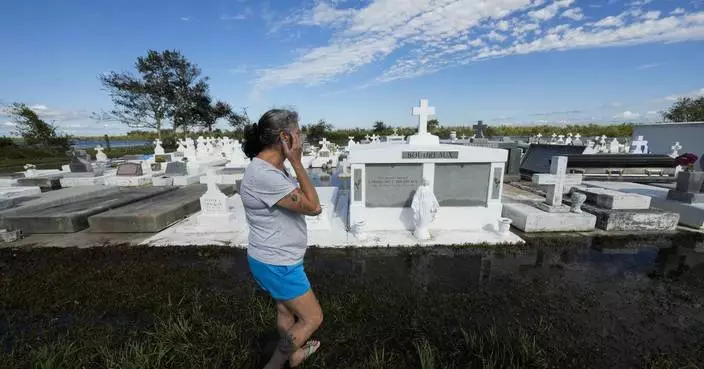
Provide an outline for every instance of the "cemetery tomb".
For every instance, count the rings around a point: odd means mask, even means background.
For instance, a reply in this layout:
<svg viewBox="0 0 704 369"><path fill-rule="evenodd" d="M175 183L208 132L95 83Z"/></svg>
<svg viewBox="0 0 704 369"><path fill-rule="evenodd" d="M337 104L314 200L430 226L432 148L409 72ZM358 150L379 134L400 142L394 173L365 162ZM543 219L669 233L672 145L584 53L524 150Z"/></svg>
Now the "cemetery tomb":
<svg viewBox="0 0 704 369"><path fill-rule="evenodd" d="M200 175L189 175L187 165L186 163L178 161L166 163L166 168L163 176L155 176L152 180L154 186L168 186L172 185L177 186L185 186L198 183Z"/></svg>
<svg viewBox="0 0 704 369"><path fill-rule="evenodd" d="M363 219L368 230L410 230L414 229L413 212L410 206L415 190L421 185L423 176L428 178L440 205L435 221L430 226L430 230L437 229L479 230L488 225L493 226L501 214L501 194L504 169L507 154L506 150L452 145L407 145L358 145L350 152L349 161L351 166L350 227Z"/></svg>
<svg viewBox="0 0 704 369"><path fill-rule="evenodd" d="M584 146L570 145L531 144L523 157L520 168L521 175L529 179L534 173L550 173L551 161L553 156L563 156L571 154L582 154L585 148Z"/></svg>
<svg viewBox="0 0 704 369"><path fill-rule="evenodd" d="M572 189L587 196L586 202L582 206L583 210L597 216L596 228L610 231L644 231L653 232L672 231L676 229L680 217L678 213L650 207L651 197L635 193L629 193L596 187L576 186Z"/></svg>
<svg viewBox="0 0 704 369"><path fill-rule="evenodd" d="M666 188L658 187L644 184L628 182L588 181L584 183L589 186L605 188L622 192L639 194L647 196L651 198L651 205L656 208L680 214L679 224L698 229L704 229L704 203L689 203L673 200L667 198L669 190Z"/></svg>
<svg viewBox="0 0 704 369"><path fill-rule="evenodd" d="M160 231L180 220L200 210L200 198L206 192L207 186L197 184L184 187L148 198L111 210L89 217L88 222L90 226L89 231L96 233L152 233ZM234 186L221 186L220 190L227 194L234 194Z"/></svg>
<svg viewBox="0 0 704 369"><path fill-rule="evenodd" d="M15 181L17 186L23 186L40 187L42 192L50 191L62 188L60 179L63 177L63 174L57 173L41 175L19 178Z"/></svg>
<svg viewBox="0 0 704 369"><path fill-rule="evenodd" d="M173 190L173 188L165 187L121 188L113 188L107 187L102 190L35 205L26 205L14 210L5 211L0 214L0 226L4 228L21 230L24 234L43 233L71 233L80 231L88 227L88 217L112 209L122 206Z"/></svg>
<svg viewBox="0 0 704 369"><path fill-rule="evenodd" d="M563 194L573 186L581 183L581 174L567 174L567 158L563 156L556 156L551 159L551 167L550 174L536 174L531 178L534 184L548 189L545 202L520 201L504 203L502 212L503 216L512 220L512 225L525 232L554 232L589 231L595 229L596 217L591 214L581 212L579 206L571 207L563 204Z"/></svg>
<svg viewBox="0 0 704 369"><path fill-rule="evenodd" d="M672 147L675 142L679 142L686 152L692 152L699 156L704 150L704 122L696 123L666 123L644 124L633 124L633 137L636 142L640 136L648 138L647 147L650 153L669 155L672 151Z"/></svg>
<svg viewBox="0 0 704 369"><path fill-rule="evenodd" d="M88 186L103 185L105 184L105 178L115 174L113 170L106 172L102 161L97 168L94 168L84 151L75 151L69 165L69 172L64 173L62 178L60 180L62 187Z"/></svg>
<svg viewBox="0 0 704 369"><path fill-rule="evenodd" d="M322 210L320 214L316 216L305 216L308 231L317 230L332 230L332 219L335 212L335 207L337 202L339 189L336 187L315 187L318 194Z"/></svg>
<svg viewBox="0 0 704 369"><path fill-rule="evenodd" d="M200 198L200 212L197 216L198 226L202 229L210 229L224 227L229 227L235 218L235 214L230 211L230 205L228 196L221 191L216 183L215 169L210 169L206 175L207 181L207 190Z"/></svg>
<svg viewBox="0 0 704 369"><path fill-rule="evenodd" d="M0 187L0 210L8 209L15 206L20 203L33 199L39 198L41 194L41 189L38 187Z"/></svg>

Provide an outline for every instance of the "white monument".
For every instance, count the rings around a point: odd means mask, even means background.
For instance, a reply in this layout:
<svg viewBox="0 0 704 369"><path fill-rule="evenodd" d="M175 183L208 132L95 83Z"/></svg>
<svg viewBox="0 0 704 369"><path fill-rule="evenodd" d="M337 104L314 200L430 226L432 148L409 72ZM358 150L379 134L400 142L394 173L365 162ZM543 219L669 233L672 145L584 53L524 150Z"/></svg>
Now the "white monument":
<svg viewBox="0 0 704 369"><path fill-rule="evenodd" d="M353 136L349 136L348 139L348 141L346 149L348 152L351 151L352 148L356 143Z"/></svg>
<svg viewBox="0 0 704 369"><path fill-rule="evenodd" d="M582 140L581 139L581 135L578 133L574 136L574 140L572 141L574 145L580 146L584 144Z"/></svg>
<svg viewBox="0 0 704 369"><path fill-rule="evenodd" d="M409 137L409 144L414 145L439 145L439 137L431 134L427 131L427 124L429 116L435 115L435 108L428 106L428 99L420 99L420 107L414 107L412 110L412 115L418 117L418 131L416 134Z"/></svg>
<svg viewBox="0 0 704 369"><path fill-rule="evenodd" d="M350 152L349 159L351 169L348 228L355 230L354 234L363 234L373 238L375 234L384 242L385 237L400 237L406 230L411 237L416 226L413 198L415 193L422 185L436 197L438 206L436 219L427 226L434 242L438 242L438 237L457 233L443 231L468 232L464 242L493 242L491 237L517 237L511 233L501 235L497 231L501 208L504 169L508 154L506 150L482 147L447 144L440 144L436 137L427 133L425 120L432 110L422 101L421 108L413 110L420 117L418 134L410 136L407 144L389 145L358 145ZM423 178L427 179L427 185L423 185Z"/></svg>
<svg viewBox="0 0 704 369"><path fill-rule="evenodd" d="M215 172L215 168L209 168L206 175L207 181L207 192L201 196L200 201L201 210L197 217L198 226L204 229L218 229L224 226L227 227L230 222L235 219L235 214L230 211L228 197L218 187L216 183Z"/></svg>
<svg viewBox="0 0 704 369"><path fill-rule="evenodd" d="M631 144L630 148L630 152L634 154L647 154L649 153L648 146L648 141L644 139L644 136L637 136L636 140L632 141Z"/></svg>
<svg viewBox="0 0 704 369"><path fill-rule="evenodd" d="M181 153L185 153L186 149L185 148L185 140L181 139L179 139L177 140L178 146L176 150L176 151Z"/></svg>
<svg viewBox="0 0 704 369"><path fill-rule="evenodd" d="M103 163L108 161L108 156L103 152L104 148L100 145L99 144L96 148L95 146L96 154L96 161L99 162Z"/></svg>
<svg viewBox="0 0 704 369"><path fill-rule="evenodd" d="M415 225L414 236L420 240L428 240L431 236L428 229L430 224L435 218L435 216L439 208L439 204L430 186L430 182L427 178L423 178L421 186L419 186L414 195L411 207L413 209Z"/></svg>
<svg viewBox="0 0 704 369"><path fill-rule="evenodd" d="M580 209L574 208L563 204L563 194L569 192L572 186L580 184L582 180L582 174L566 174L567 168L567 156L552 156L550 174L533 174L532 182L547 189L545 201L536 203L522 202L504 203L503 208L503 216L512 220L514 226L525 232L583 231L594 230L596 222L596 216L586 213L582 213Z"/></svg>
<svg viewBox="0 0 704 369"><path fill-rule="evenodd" d="M609 144L608 152L612 154L616 154L619 153L620 148L620 144L617 138L613 138L613 139Z"/></svg>
<svg viewBox="0 0 704 369"><path fill-rule="evenodd" d="M671 150L672 150L669 156L675 158L679 156L679 150L681 150L683 148L678 141L672 146L671 145Z"/></svg>
<svg viewBox="0 0 704 369"><path fill-rule="evenodd" d="M154 155L164 155L165 153L165 151L163 147L162 146L162 142L160 139L156 139L154 142L155 146Z"/></svg>
<svg viewBox="0 0 704 369"><path fill-rule="evenodd" d="M558 141L557 139L556 144L560 145L564 145L565 143L564 137L566 136L562 135L558 135Z"/></svg>

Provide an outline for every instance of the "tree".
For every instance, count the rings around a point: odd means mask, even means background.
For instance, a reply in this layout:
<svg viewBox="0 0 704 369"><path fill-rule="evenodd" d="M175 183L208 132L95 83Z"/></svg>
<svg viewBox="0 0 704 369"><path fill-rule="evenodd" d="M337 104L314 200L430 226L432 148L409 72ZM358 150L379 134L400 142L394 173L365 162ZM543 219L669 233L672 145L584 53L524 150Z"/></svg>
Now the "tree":
<svg viewBox="0 0 704 369"><path fill-rule="evenodd" d="M237 131L241 131L245 126L250 124L251 122L245 107L243 107L241 113L234 112L234 111L229 114L226 118L231 126Z"/></svg>
<svg viewBox="0 0 704 369"><path fill-rule="evenodd" d="M325 120L321 119L316 124L305 125L301 128L302 132L306 135L306 141L312 144L317 144L323 137L327 137L333 129L332 125L327 123Z"/></svg>
<svg viewBox="0 0 704 369"><path fill-rule="evenodd" d="M680 98L670 107L666 111L661 113L663 118L668 121L677 122L687 122L704 121L704 96L695 99L688 97Z"/></svg>
<svg viewBox="0 0 704 369"><path fill-rule="evenodd" d="M427 129L429 132L432 131L436 130L440 125L438 120L436 119L431 119L427 121Z"/></svg>
<svg viewBox="0 0 704 369"><path fill-rule="evenodd" d="M94 114L95 119L106 120L116 120L135 128L150 128L156 130L159 138L161 138L161 129L168 119L173 119L174 128L187 128L201 97L207 93L207 78L201 76L201 70L195 65L190 62L179 52L175 50L167 50L160 52L153 50L149 50L146 57L139 57L135 65L138 76L127 73L110 72L99 76L101 82L110 95L115 106L112 111L98 115Z"/></svg>
<svg viewBox="0 0 704 369"><path fill-rule="evenodd" d="M385 125L386 124L382 121L376 121L373 126L373 132L380 135L385 133L385 132L389 130L389 127Z"/></svg>
<svg viewBox="0 0 704 369"><path fill-rule="evenodd" d="M69 149L71 145L71 137L67 135L61 135L57 134L55 125L48 123L41 119L32 109L21 103L13 103L7 110L8 115L16 126L16 134L22 136L26 144L31 145L39 145L51 148L60 151L65 151Z"/></svg>

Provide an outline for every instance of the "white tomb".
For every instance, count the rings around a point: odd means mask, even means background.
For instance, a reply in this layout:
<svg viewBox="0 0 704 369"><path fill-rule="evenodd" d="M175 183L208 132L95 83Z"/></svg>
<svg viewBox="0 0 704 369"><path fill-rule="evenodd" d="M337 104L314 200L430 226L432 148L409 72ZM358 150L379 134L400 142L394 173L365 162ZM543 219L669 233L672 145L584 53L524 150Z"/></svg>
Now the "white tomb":
<svg viewBox="0 0 704 369"><path fill-rule="evenodd" d="M613 139L609 144L609 150L608 148L609 153L614 154L616 154L620 152L620 144L617 139L618 138L613 138Z"/></svg>
<svg viewBox="0 0 704 369"><path fill-rule="evenodd" d="M583 212L579 209L574 209L562 203L564 193L569 191L572 186L580 184L582 180L582 174L566 174L567 168L567 157L561 156L552 156L550 174L535 174L532 178L533 183L547 188L546 201L537 203L523 202L504 203L503 208L503 216L512 220L514 226L525 232L588 231L595 229L596 216Z"/></svg>
<svg viewBox="0 0 704 369"><path fill-rule="evenodd" d="M106 162L109 160L107 155L103 152L105 150L104 149L101 145L97 145L99 146L95 147L96 153L96 161L99 162Z"/></svg>
<svg viewBox="0 0 704 369"><path fill-rule="evenodd" d="M160 139L156 139L154 142L155 146L154 155L164 155L165 153L165 151L163 147L162 148L162 143L163 143Z"/></svg>
<svg viewBox="0 0 704 369"><path fill-rule="evenodd" d="M504 169L508 154L506 150L480 147L440 144L438 137L426 132L427 117L435 111L427 106L427 101L421 101L421 108L413 110L413 114L420 117L418 134L409 137L409 143L401 145L358 145L350 152L351 180L348 227L354 230L363 227L363 232L354 232L355 236L365 233L382 233L379 243L393 234L412 236L415 226L414 212L411 206L414 194L425 177L439 204L435 219L428 227L432 240L455 231L474 232L474 235L465 235L465 242L521 242L518 237L510 233L503 235L498 234L498 222L501 215L501 199Z"/></svg>
<svg viewBox="0 0 704 369"><path fill-rule="evenodd" d="M405 143L405 139L404 136L402 136L398 135L398 131L395 127L394 130L393 135L391 135L387 136L387 140L386 142L390 144L401 144ZM455 133L455 139L453 140L456 140L456 135Z"/></svg>
<svg viewBox="0 0 704 369"><path fill-rule="evenodd" d="M317 156L311 161L310 167L315 168L321 168L325 165L332 167L336 167L338 163L338 158L336 154L330 148L330 142L324 137L319 143L321 146L317 153Z"/></svg>

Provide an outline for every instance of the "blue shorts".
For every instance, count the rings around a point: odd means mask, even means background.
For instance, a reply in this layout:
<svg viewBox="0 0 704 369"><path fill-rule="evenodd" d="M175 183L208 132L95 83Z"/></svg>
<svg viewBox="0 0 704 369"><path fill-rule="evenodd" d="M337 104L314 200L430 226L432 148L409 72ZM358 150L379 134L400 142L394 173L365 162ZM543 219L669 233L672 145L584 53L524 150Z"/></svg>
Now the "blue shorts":
<svg viewBox="0 0 704 369"><path fill-rule="evenodd" d="M250 270L254 278L262 289L269 293L275 300L284 301L295 299L306 293L311 287L307 277L305 273L302 261L295 265L283 266L266 264L253 258L248 255L248 261Z"/></svg>

